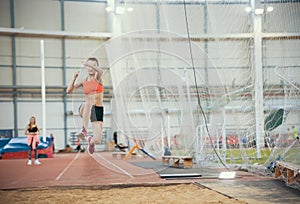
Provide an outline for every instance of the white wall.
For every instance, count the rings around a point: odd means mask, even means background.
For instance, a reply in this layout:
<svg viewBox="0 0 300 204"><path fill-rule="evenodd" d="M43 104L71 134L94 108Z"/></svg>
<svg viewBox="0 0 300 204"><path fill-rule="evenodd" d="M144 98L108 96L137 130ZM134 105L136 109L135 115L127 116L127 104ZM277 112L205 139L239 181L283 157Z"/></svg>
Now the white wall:
<svg viewBox="0 0 300 204"><path fill-rule="evenodd" d="M272 12L268 13L265 17L265 27L266 31L271 32L299 32L300 26L300 4L299 2L297 3L291 3L279 4L281 3L275 4L268 4L268 6L272 6L274 9Z"/></svg>
<svg viewBox="0 0 300 204"><path fill-rule="evenodd" d="M106 10L105 11L106 6L105 4L84 2L86 3L78 2L71 2L66 1L65 4L65 30L69 31L84 32L103 32L107 31L107 27Z"/></svg>
<svg viewBox="0 0 300 204"><path fill-rule="evenodd" d="M11 26L10 19L10 0L1 0L0 5L0 26L3 27L9 27Z"/></svg>
<svg viewBox="0 0 300 204"><path fill-rule="evenodd" d="M0 110L2 114L0 114L0 129L13 129L14 127L14 122L13 107L13 103L11 102L1 102L0 109Z"/></svg>
<svg viewBox="0 0 300 204"><path fill-rule="evenodd" d="M208 16L209 22L208 33L215 34L241 33L245 32L249 32L248 25L248 15L245 11L245 9L246 5L230 5L225 4L221 5L209 5L208 8Z"/></svg>
<svg viewBox="0 0 300 204"><path fill-rule="evenodd" d="M39 0L40 1L32 0L15 0L15 27L18 28L34 29L43 30L60 30L61 28L60 2L59 1Z"/></svg>
<svg viewBox="0 0 300 204"><path fill-rule="evenodd" d="M162 5L160 9L161 21L161 27L160 25L161 30L165 30L177 33L181 35L185 35L186 33L186 25L183 5ZM204 21L203 6L195 5L187 5L187 12L189 24L190 32L191 35L199 35L200 33L204 33Z"/></svg>
<svg viewBox="0 0 300 204"><path fill-rule="evenodd" d="M155 29L157 28L156 15L156 6L152 5L146 5L142 6L133 4L134 5L127 5L135 9L134 10L133 12L127 12L123 15L121 19L122 25L122 32L125 33L140 30L150 30Z"/></svg>

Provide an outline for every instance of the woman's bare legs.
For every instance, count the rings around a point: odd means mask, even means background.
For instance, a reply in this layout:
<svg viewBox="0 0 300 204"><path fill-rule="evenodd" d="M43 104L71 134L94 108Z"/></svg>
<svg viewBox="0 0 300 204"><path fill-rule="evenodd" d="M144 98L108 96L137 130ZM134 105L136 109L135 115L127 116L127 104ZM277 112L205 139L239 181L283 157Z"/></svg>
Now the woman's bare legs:
<svg viewBox="0 0 300 204"><path fill-rule="evenodd" d="M94 134L92 139L91 142L93 144L100 144L102 139L103 126L103 122L101 121L94 121L96 122L92 122L93 134Z"/></svg>
<svg viewBox="0 0 300 204"><path fill-rule="evenodd" d="M79 114L81 118L83 117L83 113L85 102L83 102L80 106L79 110Z"/></svg>
<svg viewBox="0 0 300 204"><path fill-rule="evenodd" d="M94 134L93 137L88 137L89 145L89 153L92 154L93 154L93 153L95 149L95 144L100 144L102 139L103 123L102 121L94 121L96 122L92 122L93 134Z"/></svg>
<svg viewBox="0 0 300 204"><path fill-rule="evenodd" d="M87 137L87 133L88 125L90 117L91 112L92 104L90 104L86 102L82 104L80 108L79 113L82 119L82 129L81 133L78 134L77 137L82 139L86 139L84 138Z"/></svg>
<svg viewBox="0 0 300 204"><path fill-rule="evenodd" d="M87 131L88 127L88 124L90 119L92 104L86 102L85 101L84 106L82 113L82 117L83 129L84 127Z"/></svg>

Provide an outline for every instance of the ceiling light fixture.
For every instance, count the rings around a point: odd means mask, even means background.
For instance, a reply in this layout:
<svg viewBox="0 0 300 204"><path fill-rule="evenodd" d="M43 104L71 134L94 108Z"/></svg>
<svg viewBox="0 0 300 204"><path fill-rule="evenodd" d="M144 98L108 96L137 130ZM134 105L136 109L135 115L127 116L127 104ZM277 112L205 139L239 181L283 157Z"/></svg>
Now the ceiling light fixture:
<svg viewBox="0 0 300 204"><path fill-rule="evenodd" d="M125 8L124 7L120 7L118 6L115 11L116 14L124 14L125 10Z"/></svg>
<svg viewBox="0 0 300 204"><path fill-rule="evenodd" d="M245 8L245 10L248 14L249 13L252 11L251 6L250 8L249 6Z"/></svg>
<svg viewBox="0 0 300 204"><path fill-rule="evenodd" d="M129 12L131 12L135 10L131 7L128 7L127 10Z"/></svg>
<svg viewBox="0 0 300 204"><path fill-rule="evenodd" d="M271 12L275 9L271 6L270 6L266 8L268 9L266 10L269 12Z"/></svg>
<svg viewBox="0 0 300 204"><path fill-rule="evenodd" d="M256 15L260 15L264 13L264 9L260 8L256 8L258 9L255 9L255 13Z"/></svg>
<svg viewBox="0 0 300 204"><path fill-rule="evenodd" d="M113 11L113 8L111 7L106 7L106 11L109 12Z"/></svg>

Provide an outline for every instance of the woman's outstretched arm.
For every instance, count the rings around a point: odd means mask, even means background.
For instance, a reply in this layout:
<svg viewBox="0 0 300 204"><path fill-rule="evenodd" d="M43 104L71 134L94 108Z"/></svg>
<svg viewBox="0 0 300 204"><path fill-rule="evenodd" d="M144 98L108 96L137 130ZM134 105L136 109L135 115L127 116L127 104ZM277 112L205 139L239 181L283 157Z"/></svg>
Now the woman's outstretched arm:
<svg viewBox="0 0 300 204"><path fill-rule="evenodd" d="M79 71L78 71L76 72L75 72L74 76L71 82L68 86L66 91L67 93L71 93L75 90L81 86L82 86L82 82L78 83L76 83L76 81L79 75Z"/></svg>

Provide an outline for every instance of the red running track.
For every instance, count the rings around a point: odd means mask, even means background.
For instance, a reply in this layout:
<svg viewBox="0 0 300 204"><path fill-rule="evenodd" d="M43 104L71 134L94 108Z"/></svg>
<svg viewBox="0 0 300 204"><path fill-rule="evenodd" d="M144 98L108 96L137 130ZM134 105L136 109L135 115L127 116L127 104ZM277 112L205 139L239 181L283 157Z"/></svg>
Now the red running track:
<svg viewBox="0 0 300 204"><path fill-rule="evenodd" d="M91 156L85 153L71 154L58 154L54 155L54 158L40 159L42 163L41 165L37 165L27 166L27 160L23 159L13 160L0 160L0 189L28 188L58 186L75 186L77 185L84 186L112 184L143 183L155 183L163 181L159 177L153 170L145 169L130 164L130 162L119 159L112 159L111 153L96 153Z"/></svg>
<svg viewBox="0 0 300 204"><path fill-rule="evenodd" d="M37 165L27 166L27 159L4 160L0 160L0 189L40 188L58 186L97 186L133 184L152 185L166 183L191 183L195 181L199 182L199 180L166 180L162 179L151 169L146 169L136 166L125 160L111 158L113 153L109 152L96 153L91 156L85 153L54 154L54 158L40 159L43 164L36 166ZM273 178L268 177L264 177L247 172L240 172L237 174L242 177L234 179L236 180L253 180L268 180ZM218 179L208 179L202 178L201 183L210 182L219 182ZM148 158L136 158L135 162L142 161L152 161Z"/></svg>

